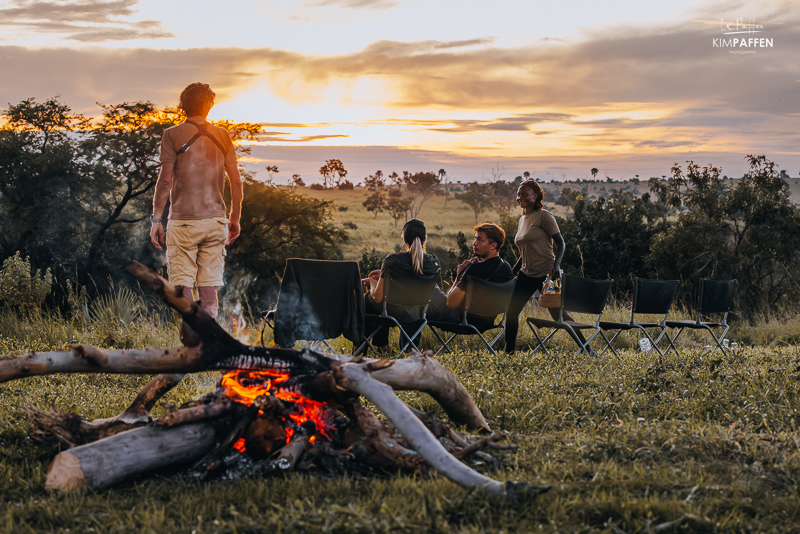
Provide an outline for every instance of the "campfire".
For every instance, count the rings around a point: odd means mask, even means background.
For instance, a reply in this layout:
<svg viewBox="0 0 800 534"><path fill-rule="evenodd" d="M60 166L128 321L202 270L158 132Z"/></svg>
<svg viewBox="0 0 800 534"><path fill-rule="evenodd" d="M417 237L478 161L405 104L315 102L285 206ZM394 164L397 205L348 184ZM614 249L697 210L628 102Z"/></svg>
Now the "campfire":
<svg viewBox="0 0 800 534"><path fill-rule="evenodd" d="M486 451L513 448L499 432L494 434L462 384L430 354L415 353L403 360L386 360L245 345L232 337L178 288L136 262L127 269L182 315L184 320L198 335L191 346L164 349L106 350L79 344L67 352L33 353L23 356L0 359L0 382L29 376L56 373L160 373L138 395L129 408L115 418L88 423L73 414L27 409L34 422L33 438L58 441L64 448L50 466L45 487L56 490L102 489L157 471L187 466L205 473L226 469L232 456L241 456L259 464L259 473L323 470L333 465L363 472L437 472L463 486L496 495L535 495L549 488L520 483L502 483L474 470L470 464L497 469L502 459ZM224 372L216 390L154 419L148 414L158 400L189 372L220 370ZM405 405L395 394L395 390L416 390L430 394L443 408L451 422L445 422ZM360 401L363 397L373 403L392 424L386 425Z"/></svg>

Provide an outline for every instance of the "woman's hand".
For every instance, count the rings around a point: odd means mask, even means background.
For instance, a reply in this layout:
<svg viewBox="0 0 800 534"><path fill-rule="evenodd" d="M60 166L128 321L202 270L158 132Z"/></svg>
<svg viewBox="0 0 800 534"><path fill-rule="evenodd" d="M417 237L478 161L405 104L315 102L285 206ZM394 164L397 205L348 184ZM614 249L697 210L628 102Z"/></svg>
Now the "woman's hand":
<svg viewBox="0 0 800 534"><path fill-rule="evenodd" d="M368 274L367 278L370 279L375 280L375 281L379 280L381 272L380 270L373 270Z"/></svg>
<svg viewBox="0 0 800 534"><path fill-rule="evenodd" d="M370 277L362 279L362 285L363 283L365 289L369 290L371 292L374 290L378 283L378 280L377 280L373 278Z"/></svg>
<svg viewBox="0 0 800 534"><path fill-rule="evenodd" d="M553 267L550 274L550 278L553 280L556 280L561 278L561 273L560 264L558 261L554 262Z"/></svg>

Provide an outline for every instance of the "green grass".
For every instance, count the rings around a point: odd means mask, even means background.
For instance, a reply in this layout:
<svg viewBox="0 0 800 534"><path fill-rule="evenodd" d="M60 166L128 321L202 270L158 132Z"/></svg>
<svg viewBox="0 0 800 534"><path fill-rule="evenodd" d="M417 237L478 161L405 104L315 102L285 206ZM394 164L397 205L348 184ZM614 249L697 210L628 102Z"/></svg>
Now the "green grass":
<svg viewBox="0 0 800 534"><path fill-rule="evenodd" d="M534 500L510 502L484 498L437 477L327 478L295 474L264 479L205 481L158 475L106 491L64 495L47 493L42 486L55 449L32 444L27 434L30 425L22 409L27 405L75 411L89 420L119 413L150 377L105 375L40 377L0 384L0 532L465 532L800 532L800 436L797 429L800 404L800 359L796 346L746 347L737 356L725 357L699 348L659 359L626 349L621 358L571 358L567 343L554 343L554 357L515 355L480 356L474 340L461 345L459 352L439 359L463 381L494 429L506 431L519 450L506 454L505 466L493 477L552 485L552 491ZM166 322L140 319L124 328L129 334L91 324L61 323L54 318L0 316L3 355L62 347L67 336L90 343L110 336L122 344L176 345L174 329ZM164 399L177 404L213 389L217 375L206 373L189 377ZM403 393L407 403L443 415L434 402L423 394ZM732 339L744 339L740 328ZM784 327L773 328L785 338Z"/></svg>

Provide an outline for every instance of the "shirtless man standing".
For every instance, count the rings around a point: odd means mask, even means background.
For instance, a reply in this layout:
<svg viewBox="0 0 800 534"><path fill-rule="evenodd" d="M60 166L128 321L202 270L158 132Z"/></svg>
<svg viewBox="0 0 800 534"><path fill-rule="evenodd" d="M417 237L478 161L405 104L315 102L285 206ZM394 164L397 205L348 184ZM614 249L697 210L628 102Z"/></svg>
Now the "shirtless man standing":
<svg viewBox="0 0 800 534"><path fill-rule="evenodd" d="M184 294L192 299L192 288L196 285L201 305L215 319L218 307L217 288L223 285L225 247L239 236L243 188L233 144L226 130L206 123L206 118L214 103L215 94L207 84L193 83L184 89L180 97L180 107L186 113L187 121L166 130L162 138L160 160L162 164L154 195L150 240L156 249L162 250L165 232L161 215L169 198L170 210L166 236L168 278L174 284L184 285ZM229 176L232 200L230 215L226 219L226 208L223 198L225 173Z"/></svg>

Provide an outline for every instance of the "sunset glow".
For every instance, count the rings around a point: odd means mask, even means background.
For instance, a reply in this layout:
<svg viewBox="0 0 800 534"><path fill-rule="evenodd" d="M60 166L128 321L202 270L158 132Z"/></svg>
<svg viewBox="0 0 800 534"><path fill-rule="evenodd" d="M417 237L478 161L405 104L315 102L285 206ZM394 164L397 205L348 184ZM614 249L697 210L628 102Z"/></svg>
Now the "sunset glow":
<svg viewBox="0 0 800 534"><path fill-rule="evenodd" d="M265 131L243 164L255 172L275 163L282 169L278 182L298 173L315 182L319 166L330 157L340 158L357 182L373 171L431 170L444 167L459 180L481 179L499 161L510 178L527 170L542 178L585 178L592 166L615 178L666 174L671 164L688 159L718 165L731 176L745 171L744 154L764 153L793 176L800 170L800 135L796 124L800 112L799 5L788 2L751 2L747 6L714 2L572 2L560 5L524 0L502 0L490 3L443 0L347 0L239 1L224 10L216 3L121 0L66 2L0 1L0 63L8 74L1 83L3 104L60 94L63 101L88 116L99 113L95 102L110 104L130 100L150 100L160 105L174 105L181 89L194 80L210 83L219 96L210 118L263 123ZM773 46L711 46L727 31L756 31Z"/></svg>

